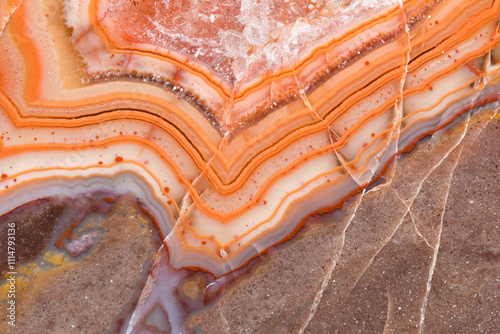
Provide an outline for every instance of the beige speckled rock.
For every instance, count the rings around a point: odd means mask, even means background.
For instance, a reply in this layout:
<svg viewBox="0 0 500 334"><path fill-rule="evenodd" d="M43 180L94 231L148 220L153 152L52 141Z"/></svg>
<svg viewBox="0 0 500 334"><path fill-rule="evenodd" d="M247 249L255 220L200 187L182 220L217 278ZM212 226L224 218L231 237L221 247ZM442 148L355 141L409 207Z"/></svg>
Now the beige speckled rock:
<svg viewBox="0 0 500 334"><path fill-rule="evenodd" d="M399 159L387 175L393 175L392 180L385 179L366 193L357 196L343 206L346 213L336 212L310 218L308 230L295 240L275 248L253 275L233 285L216 304L190 317L193 330L204 333L473 333L479 332L490 333L499 328L499 284L497 279L500 272L499 211L500 187L498 163L499 159L500 121L496 112L487 109L449 129L446 129L419 144L415 150Z"/></svg>

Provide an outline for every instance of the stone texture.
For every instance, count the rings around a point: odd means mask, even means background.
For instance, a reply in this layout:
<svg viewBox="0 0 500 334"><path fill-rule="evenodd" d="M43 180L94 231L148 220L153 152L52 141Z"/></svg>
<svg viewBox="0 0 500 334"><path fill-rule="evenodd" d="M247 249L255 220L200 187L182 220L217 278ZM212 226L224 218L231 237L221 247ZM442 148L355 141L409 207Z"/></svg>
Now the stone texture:
<svg viewBox="0 0 500 334"><path fill-rule="evenodd" d="M465 116L453 125L422 141L410 152L397 159L384 176L367 190L349 199L339 211L310 217L305 226L293 239L271 249L251 271L227 286L213 304L191 314L187 320L187 328L194 333L453 333L493 333L499 328L499 233L499 162L500 118L495 110L487 108L469 118ZM88 230L102 231L99 239L88 252L70 260L68 254L57 256L39 245L23 260L25 265L31 263L31 273L19 281L16 333L73 333L120 332L135 306L159 241L150 223L129 198L120 200L111 218L86 221L75 228L74 233L79 235ZM59 203L39 202L43 215L17 212L16 217L31 224L33 234L18 233L24 244L38 245L54 239L48 231L60 231L60 223L51 222L46 230L47 221L67 215ZM181 293L199 302L204 283L196 275L179 287ZM48 267L40 264L40 259L52 262ZM3 322L0 328L2 333L9 330Z"/></svg>
<svg viewBox="0 0 500 334"><path fill-rule="evenodd" d="M75 236L90 230L101 231L100 237L89 251L73 259L66 250L58 250L46 244L36 260L17 263L16 300L16 328L9 326L3 320L0 324L0 333L102 333L108 331L114 332L118 330L137 302L139 296L152 263L152 258L160 243L151 223L130 198L122 198L117 203L116 208L110 218L96 217L84 221L74 229ZM40 221L53 216L52 205L37 205L28 216L38 215ZM20 246L38 238L38 230L34 229L32 234L16 234ZM4 309L6 293L2 293L2 309ZM55 225L60 224L56 219Z"/></svg>
<svg viewBox="0 0 500 334"><path fill-rule="evenodd" d="M452 178L443 223L440 246L428 300L424 330L430 333L496 333L500 327L500 275L500 212L499 208L500 198L499 162L500 122L498 115L478 134L476 139L465 146Z"/></svg>
<svg viewBox="0 0 500 334"><path fill-rule="evenodd" d="M453 125L424 140L411 152L399 158L379 182L332 214L310 217L306 231L293 240L271 250L267 260L258 267L252 275L234 284L215 305L193 315L189 320L194 330L205 333L425 333L494 332L500 327L498 322L500 306L497 296L499 289L499 242L498 238L500 190L498 165L499 119L496 110L486 109L469 118L464 117Z"/></svg>
<svg viewBox="0 0 500 334"><path fill-rule="evenodd" d="M26 206L17 209L9 215L0 216L0 240L8 240L8 223L14 223L17 228L16 234L17 238L17 255L17 262L26 262L34 260L42 253L51 238L53 229L64 208L64 204L60 201L44 199L30 205L31 210L26 210ZM0 261L0 272L3 276L7 270L7 261ZM6 254L5 246L1 244L1 254ZM43 211L43 215L38 213Z"/></svg>

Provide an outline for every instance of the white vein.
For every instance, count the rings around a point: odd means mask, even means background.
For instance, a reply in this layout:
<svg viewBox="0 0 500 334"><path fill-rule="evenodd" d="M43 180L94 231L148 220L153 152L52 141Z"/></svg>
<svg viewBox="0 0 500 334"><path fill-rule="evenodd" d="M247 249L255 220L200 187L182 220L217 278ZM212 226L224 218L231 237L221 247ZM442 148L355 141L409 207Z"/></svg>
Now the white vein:
<svg viewBox="0 0 500 334"><path fill-rule="evenodd" d="M419 230L416 224L416 218L413 214L411 210L410 210L409 214L412 221L413 226L416 234L426 243L428 247L432 249L436 249L436 246L430 244L430 243L427 239Z"/></svg>
<svg viewBox="0 0 500 334"><path fill-rule="evenodd" d="M221 317L223 321L225 326L223 327L226 329L226 333L231 333L230 328L230 326L226 318L222 309L221 305L219 303L219 312L220 310Z"/></svg>
<svg viewBox="0 0 500 334"><path fill-rule="evenodd" d="M341 236L340 245L341 243L341 248L337 256L332 256L332 260L328 269L328 271L324 278L320 288L316 294L312 304L310 308L309 315L305 322L299 330L298 334L303 334L316 312L319 305L322 299L324 291L325 291L329 283L334 270L338 259L342 253L343 248L345 243L345 233L354 218L358 208L364 195L365 192L364 189L359 198L355 204L355 208L351 216L343 230Z"/></svg>
<svg viewBox="0 0 500 334"><path fill-rule="evenodd" d="M391 310L393 310L393 303L391 298L390 297L389 287L386 285L387 304L386 321L384 325L384 333L388 333L389 332L388 327L388 325L391 313L392 313Z"/></svg>
<svg viewBox="0 0 500 334"><path fill-rule="evenodd" d="M23 2L24 1L19 1L19 3L14 6L10 11L7 16L0 18L0 36L2 36L7 26L15 12L20 6Z"/></svg>
<svg viewBox="0 0 500 334"><path fill-rule="evenodd" d="M450 175L450 178L446 192L445 202L443 206L443 212L441 215L438 233L438 237L436 245L433 252L432 261L429 271L428 279L426 285L426 291L422 305L421 310L420 322L419 327L419 333L423 333L424 327L425 317L425 313L431 288L431 284L437 261L437 257L439 252L442 232L443 227L444 213L447 203L451 186L451 181L453 177L454 172L460 160L465 144L460 149L459 155L454 165ZM487 120L475 136L469 142L470 145L476 140L484 129L491 121L498 111L497 109L494 114Z"/></svg>
<svg viewBox="0 0 500 334"><path fill-rule="evenodd" d="M448 186L446 190L445 201L443 205L442 213L440 218L439 229L438 231L436 245L433 252L431 265L429 269L429 273L428 278L426 285L426 291L421 309L421 313L419 329L419 333L422 333L425 316L425 312L430 291L431 283L437 260L437 256L440 248L440 244L443 226L444 214L449 195L449 191L451 187L451 180L453 176L454 171L460 160L460 157L463 151L463 145L460 148L459 156L456 161L454 165L450 174L450 178L448 181Z"/></svg>
<svg viewBox="0 0 500 334"><path fill-rule="evenodd" d="M350 288L349 293L356 287L359 281L363 276L376 257L380 252L389 240L391 240L394 235L404 220L404 219L409 212L414 201L420 192L424 182L425 182L436 168L440 166L443 162L449 155L462 141L464 139L469 122L468 118L465 125L465 130L457 141L443 156L425 175L418 185L417 190L413 195L411 199L408 203L399 196L390 183L388 186L393 192L398 200L405 206L406 210L401 219L391 234L386 240L386 241L373 255L370 260L365 267L354 283L354 285Z"/></svg>

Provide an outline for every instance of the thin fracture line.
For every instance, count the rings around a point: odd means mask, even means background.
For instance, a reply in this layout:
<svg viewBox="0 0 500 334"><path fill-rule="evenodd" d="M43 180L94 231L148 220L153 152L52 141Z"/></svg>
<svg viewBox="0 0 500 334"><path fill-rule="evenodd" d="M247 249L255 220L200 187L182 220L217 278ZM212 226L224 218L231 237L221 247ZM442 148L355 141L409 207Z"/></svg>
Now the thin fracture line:
<svg viewBox="0 0 500 334"><path fill-rule="evenodd" d="M437 243L435 247L433 252L432 261L429 271L428 279L426 285L426 291L422 305L421 310L421 314L419 326L419 333L423 333L423 328L425 317L425 312L428 300L428 297L430 293L431 283L433 275L437 261L437 256L440 248L440 244L443 227L444 216L451 186L451 181L453 177L454 172L456 168L459 163L463 150L464 146L461 146L459 156L456 161L450 174L450 177L448 182L448 186L446 190L446 199L443 205L443 211L441 215L440 220L438 235Z"/></svg>
<svg viewBox="0 0 500 334"><path fill-rule="evenodd" d="M364 195L365 192L364 189L357 201L356 206L348 222L342 232L341 243L341 248L337 257L333 256L332 261L329 267L329 270L323 281L320 289L316 294L313 302L310 309L309 315L305 322L299 330L298 334L303 334L308 325L315 314L320 303L322 299L323 294L327 287L329 283L334 270L338 259L342 253L343 248L345 243L345 233L354 218L358 208Z"/></svg>

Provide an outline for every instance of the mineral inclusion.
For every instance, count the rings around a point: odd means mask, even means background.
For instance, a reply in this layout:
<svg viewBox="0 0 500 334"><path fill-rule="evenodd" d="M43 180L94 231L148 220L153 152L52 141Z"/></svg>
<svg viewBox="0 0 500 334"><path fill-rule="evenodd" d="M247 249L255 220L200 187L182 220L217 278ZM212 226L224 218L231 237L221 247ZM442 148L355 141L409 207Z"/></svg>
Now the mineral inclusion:
<svg viewBox="0 0 500 334"><path fill-rule="evenodd" d="M99 253L111 234L143 246L139 262L148 276L144 289L137 285L123 303L129 306L114 312L110 332L142 333L216 331L203 324L203 312L230 286L252 271L270 249L309 229L308 218L344 207L343 214L350 223L364 194L385 188L394 190L400 204L376 209L397 212L400 205L405 217L412 217L417 232L434 251L440 246L418 229L417 218L408 214L427 178L454 152L458 144L445 150L439 162L427 158L431 167L412 191L397 191L399 154L412 150L418 141L460 120L461 142L476 124L470 120L471 111L490 103L486 118L494 120L500 93L500 1L431 1L421 0L321 1L244 0L240 1L8 0L0 5L0 211L2 230L12 221L33 226L34 235L19 231L17 253L24 247L21 238L37 238L40 250L16 262L24 270L19 286L31 284L49 270L74 263L85 270L89 257ZM125 236L100 221L119 209L133 214L140 227ZM307 310L303 324L279 331L306 333L333 273L328 273ZM423 311L419 317L395 331L422 331ZM103 329L78 325L50 330L66 332L91 332ZM58 228L54 218L36 220L41 211L64 218ZM348 223L335 241L343 248ZM56 262L45 245L66 260ZM151 241L128 240L131 235L142 235ZM227 332L251 331L237 326ZM41 264L42 257L53 266L49 269ZM138 272L131 281L147 279ZM426 296L418 307L424 310L428 301ZM27 265L39 271L26 272ZM273 332L273 326L259 332Z"/></svg>

